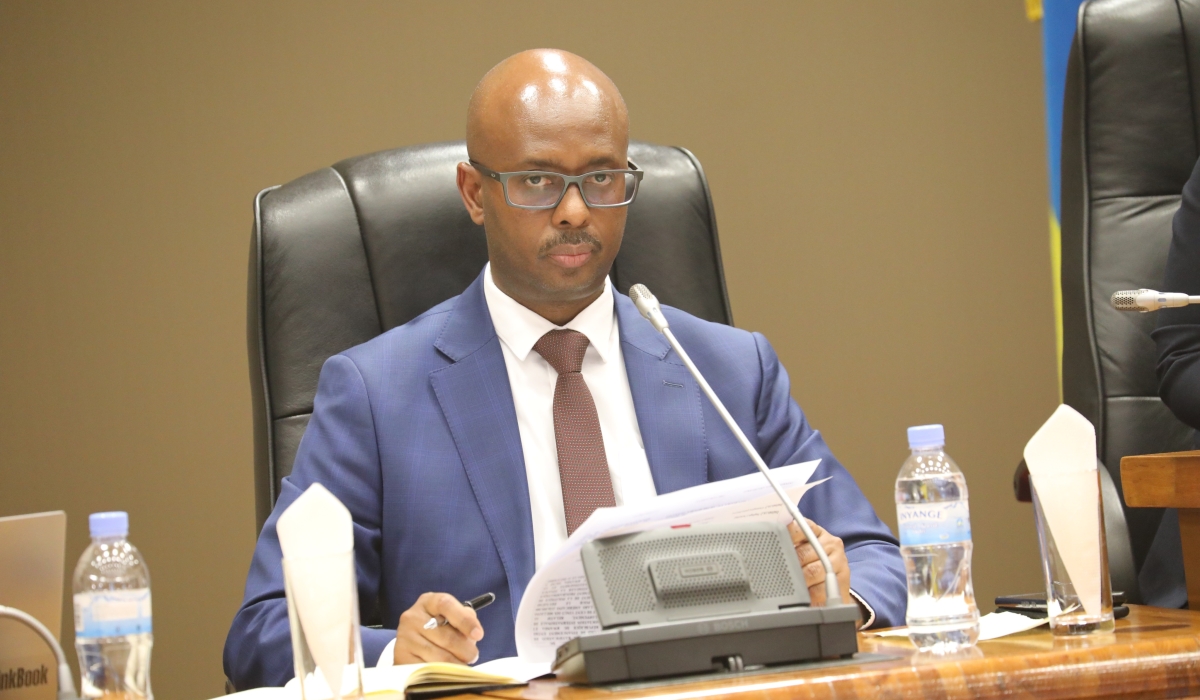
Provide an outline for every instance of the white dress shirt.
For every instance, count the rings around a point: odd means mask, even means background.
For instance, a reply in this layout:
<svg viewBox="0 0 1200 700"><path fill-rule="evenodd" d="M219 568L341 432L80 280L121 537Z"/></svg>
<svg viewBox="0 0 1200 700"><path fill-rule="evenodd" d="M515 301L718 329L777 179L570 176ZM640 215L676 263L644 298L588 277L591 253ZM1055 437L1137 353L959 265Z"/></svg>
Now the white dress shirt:
<svg viewBox="0 0 1200 700"><path fill-rule="evenodd" d="M532 347L547 331L563 328L579 331L589 339L581 371L596 406L617 506L647 501L657 495L640 434L622 352L611 281L606 280L603 294L564 326L557 326L508 296L494 284L489 263L484 273L484 293L489 312L501 344L512 393L526 469L534 538L536 568L540 568L566 541L567 534L552 412L557 372Z"/></svg>

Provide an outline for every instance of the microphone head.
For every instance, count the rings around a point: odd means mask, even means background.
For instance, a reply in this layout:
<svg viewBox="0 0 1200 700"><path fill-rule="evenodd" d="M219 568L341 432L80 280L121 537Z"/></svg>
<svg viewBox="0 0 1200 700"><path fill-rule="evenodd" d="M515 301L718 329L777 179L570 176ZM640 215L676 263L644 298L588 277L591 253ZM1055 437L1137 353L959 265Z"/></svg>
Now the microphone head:
<svg viewBox="0 0 1200 700"><path fill-rule="evenodd" d="M643 307L650 308L657 304L657 300L645 285L639 283L631 286L628 293L630 297L635 303L644 317L647 312Z"/></svg>
<svg viewBox="0 0 1200 700"><path fill-rule="evenodd" d="M661 311L658 300L645 285L639 283L632 286L629 291L629 295L642 316L648 320L660 332L668 326L667 322Z"/></svg>
<svg viewBox="0 0 1200 700"><path fill-rule="evenodd" d="M1139 298L1142 294L1153 291L1145 289L1137 290L1124 290L1113 293L1111 300L1111 304L1115 309L1123 311L1132 311L1145 312L1150 310Z"/></svg>
<svg viewBox="0 0 1200 700"><path fill-rule="evenodd" d="M1118 310L1125 311L1139 311L1140 307L1137 304L1136 296L1138 292L1135 290L1124 290L1113 293L1111 300L1112 306Z"/></svg>

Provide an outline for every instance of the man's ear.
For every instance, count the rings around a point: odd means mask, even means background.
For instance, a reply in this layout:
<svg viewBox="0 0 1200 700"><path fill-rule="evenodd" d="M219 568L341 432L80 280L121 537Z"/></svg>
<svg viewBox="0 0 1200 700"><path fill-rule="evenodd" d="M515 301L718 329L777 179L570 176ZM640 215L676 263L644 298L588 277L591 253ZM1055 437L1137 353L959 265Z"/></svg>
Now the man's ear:
<svg viewBox="0 0 1200 700"><path fill-rule="evenodd" d="M465 207L473 222L479 225L483 225L484 221L482 198L482 178L480 173L469 164L460 162L457 166L457 186Z"/></svg>

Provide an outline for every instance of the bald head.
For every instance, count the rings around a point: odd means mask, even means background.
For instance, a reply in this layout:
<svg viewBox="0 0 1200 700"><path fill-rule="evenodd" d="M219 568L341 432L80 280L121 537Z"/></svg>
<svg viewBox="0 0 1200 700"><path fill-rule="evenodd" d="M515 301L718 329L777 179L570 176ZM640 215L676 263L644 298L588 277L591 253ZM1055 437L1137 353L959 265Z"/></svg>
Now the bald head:
<svg viewBox="0 0 1200 700"><path fill-rule="evenodd" d="M467 123L467 148L472 158L497 170L520 166L514 160L536 152L568 129L585 139L620 143L623 152L628 144L628 115L624 101L615 84L593 64L573 53L549 49L535 49L513 55L492 68L479 83L470 100Z"/></svg>

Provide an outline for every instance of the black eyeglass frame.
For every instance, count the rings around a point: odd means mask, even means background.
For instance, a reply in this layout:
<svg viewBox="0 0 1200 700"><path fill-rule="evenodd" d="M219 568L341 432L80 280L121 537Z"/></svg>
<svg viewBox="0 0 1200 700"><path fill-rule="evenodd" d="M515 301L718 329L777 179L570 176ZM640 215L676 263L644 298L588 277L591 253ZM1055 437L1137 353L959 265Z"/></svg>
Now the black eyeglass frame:
<svg viewBox="0 0 1200 700"><path fill-rule="evenodd" d="M586 206L590 208L613 208L629 206L635 199L645 173L631 160L627 161L629 169L608 169L592 171L574 176L566 175L558 172L533 170L527 171L497 172L469 158L468 164L480 172L501 184L506 202L509 206L530 210L544 210L558 207L571 185L575 184ZM544 175L562 178L564 182L562 190L553 204L541 205L525 205L513 203L508 194L508 179L521 175ZM628 201L617 204L594 204L588 201L583 191L583 183L584 179L598 174L612 174L633 175L635 179L632 193Z"/></svg>

